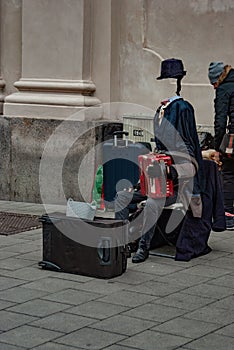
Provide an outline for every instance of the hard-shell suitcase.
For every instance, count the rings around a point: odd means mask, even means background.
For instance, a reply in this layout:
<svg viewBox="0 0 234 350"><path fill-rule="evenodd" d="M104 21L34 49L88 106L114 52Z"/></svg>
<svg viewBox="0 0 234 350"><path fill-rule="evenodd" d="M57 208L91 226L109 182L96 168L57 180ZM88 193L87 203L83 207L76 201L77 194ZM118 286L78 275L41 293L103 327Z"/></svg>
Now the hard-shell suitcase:
<svg viewBox="0 0 234 350"><path fill-rule="evenodd" d="M118 131L113 133L115 139L104 142L103 147L103 174L104 196L105 206L108 208L114 208L114 200L117 192L127 188L131 187L136 184L139 180L139 176L138 155L143 154L150 153L151 147L150 143L135 143L129 140L128 139L128 132L122 131ZM121 139L117 139L117 135L125 135L125 140Z"/></svg>
<svg viewBox="0 0 234 350"><path fill-rule="evenodd" d="M125 272L127 266L128 248L127 244L128 234L128 220L120 220L97 218L93 221L87 220L83 220L73 217L69 217L62 213L44 214L40 219L43 225L43 260L38 263L42 268L58 271L83 275L100 278L111 278L120 275Z"/></svg>
<svg viewBox="0 0 234 350"><path fill-rule="evenodd" d="M145 155L139 155L138 159L139 163L140 173L140 179L141 191L142 195L147 196L151 198L159 198L173 196L174 192L172 179L166 179L165 168L166 165L172 165L171 157L165 154L155 153L150 153ZM152 178L148 175L147 168L155 163L153 162L157 162L161 167L162 171L162 175L159 177Z"/></svg>

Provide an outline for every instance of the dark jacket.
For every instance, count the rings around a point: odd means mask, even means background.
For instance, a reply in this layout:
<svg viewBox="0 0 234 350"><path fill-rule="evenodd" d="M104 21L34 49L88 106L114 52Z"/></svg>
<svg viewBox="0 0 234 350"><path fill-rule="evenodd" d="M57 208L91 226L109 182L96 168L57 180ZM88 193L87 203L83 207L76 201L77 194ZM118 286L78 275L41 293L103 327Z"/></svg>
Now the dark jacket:
<svg viewBox="0 0 234 350"><path fill-rule="evenodd" d="M201 218L195 218L192 216L190 211L187 212L180 231L176 245L176 256L175 260L181 260L188 261L193 258L209 253L212 249L208 246L208 242L211 230L218 232L225 230L225 219L223 201L223 195L219 172L215 163L215 162L208 160L204 160L205 189L202 195L203 211Z"/></svg>
<svg viewBox="0 0 234 350"><path fill-rule="evenodd" d="M164 114L160 123L160 108L157 110L154 121L154 127L156 147L159 151L180 152L193 158L196 163L197 172L194 178L194 183L193 194L199 194L203 191L204 187L203 164L200 146L197 134L194 114L194 110L191 104L182 98L179 98L170 103L164 110ZM187 162L182 157L180 162Z"/></svg>
<svg viewBox="0 0 234 350"><path fill-rule="evenodd" d="M218 152L223 137L226 132L227 125L228 123L229 132L234 134L234 69L231 69L223 81L221 82L216 90L216 96L214 101L215 111L215 124L214 122L215 130L215 148Z"/></svg>

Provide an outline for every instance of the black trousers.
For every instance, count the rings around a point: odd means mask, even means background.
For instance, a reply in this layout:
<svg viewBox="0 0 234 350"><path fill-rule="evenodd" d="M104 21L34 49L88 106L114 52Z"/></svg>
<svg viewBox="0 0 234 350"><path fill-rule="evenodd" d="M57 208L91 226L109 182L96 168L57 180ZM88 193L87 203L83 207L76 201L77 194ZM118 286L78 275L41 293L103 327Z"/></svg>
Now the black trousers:
<svg viewBox="0 0 234 350"><path fill-rule="evenodd" d="M224 156L222 159L222 181L224 197L224 201L225 211L230 213L234 213L234 206L233 208L234 202L234 158L229 158Z"/></svg>

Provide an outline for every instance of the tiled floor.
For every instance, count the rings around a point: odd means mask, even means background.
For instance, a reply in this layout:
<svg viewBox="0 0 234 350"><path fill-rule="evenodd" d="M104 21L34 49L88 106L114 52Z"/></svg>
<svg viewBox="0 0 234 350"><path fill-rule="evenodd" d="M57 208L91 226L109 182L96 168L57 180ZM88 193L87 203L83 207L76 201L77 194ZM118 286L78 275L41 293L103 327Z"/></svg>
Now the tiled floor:
<svg viewBox="0 0 234 350"><path fill-rule="evenodd" d="M38 229L10 236L0 236L0 350L21 350L25 349L50 350L100 349L111 350L128 350L132 349L147 350L181 349L188 350L234 350L234 230L211 234L210 239L211 253L186 263L151 255L145 263L133 265L129 258L127 270L122 276L107 280L99 279L78 275L41 270L38 266L38 262L42 257L42 230ZM36 204L0 201L0 211L4 211L42 215L45 212L44 206ZM65 208L60 206L50 206L50 212L58 211L65 212Z"/></svg>

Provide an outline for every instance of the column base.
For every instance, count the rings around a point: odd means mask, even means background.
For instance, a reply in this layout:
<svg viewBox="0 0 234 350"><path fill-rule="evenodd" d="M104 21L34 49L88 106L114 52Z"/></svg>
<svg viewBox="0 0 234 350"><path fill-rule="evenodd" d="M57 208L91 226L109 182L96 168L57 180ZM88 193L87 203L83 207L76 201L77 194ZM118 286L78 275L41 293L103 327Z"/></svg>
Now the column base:
<svg viewBox="0 0 234 350"><path fill-rule="evenodd" d="M95 91L95 85L90 81L74 81L58 80L36 79L21 79L13 85L20 91L10 95L5 98L3 114L9 116L20 116L38 118L51 118L62 119L67 118L87 107L99 107L101 104L100 100L92 95ZM93 120L102 118L101 112L101 108L97 108L97 114L93 113ZM83 112L83 116L77 116L78 120L84 120L89 119L89 114Z"/></svg>
<svg viewBox="0 0 234 350"><path fill-rule="evenodd" d="M4 103L4 115L10 117L17 117L21 116L25 118L44 119L60 119L62 120L70 118L74 120L82 121L87 120L98 120L103 118L103 108L99 105L87 108L85 107L65 106L57 105L46 105L34 104Z"/></svg>

